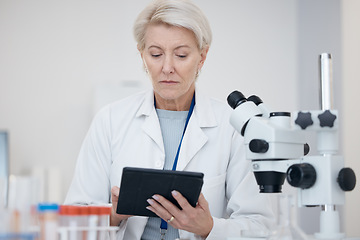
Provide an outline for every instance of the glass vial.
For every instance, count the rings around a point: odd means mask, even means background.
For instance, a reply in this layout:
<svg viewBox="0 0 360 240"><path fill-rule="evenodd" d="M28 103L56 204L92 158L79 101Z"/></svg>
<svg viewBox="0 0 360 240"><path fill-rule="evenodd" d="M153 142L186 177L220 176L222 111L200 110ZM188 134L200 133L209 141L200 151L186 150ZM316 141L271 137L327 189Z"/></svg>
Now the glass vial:
<svg viewBox="0 0 360 240"><path fill-rule="evenodd" d="M304 232L298 227L296 217L296 208L294 203L294 199L292 195L280 194L278 197L278 225L276 229L273 233L269 238L269 240L307 240L308 238Z"/></svg>

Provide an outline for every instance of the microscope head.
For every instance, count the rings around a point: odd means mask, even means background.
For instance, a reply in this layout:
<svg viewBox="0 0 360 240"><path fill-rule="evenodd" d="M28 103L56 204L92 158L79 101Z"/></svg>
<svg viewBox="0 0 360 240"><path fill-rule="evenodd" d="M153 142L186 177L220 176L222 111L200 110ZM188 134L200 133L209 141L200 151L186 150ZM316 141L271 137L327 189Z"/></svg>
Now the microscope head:
<svg viewBox="0 0 360 240"><path fill-rule="evenodd" d="M255 177L260 189L260 192L267 193L281 192L282 186L286 177L286 171L290 165L289 160L300 159L304 154L304 148L305 144L304 137L299 131L294 131L291 127L291 122L290 113L286 112L269 112L262 102L260 98L253 96L245 98L243 94L237 91L233 91L228 97L228 103L234 110L230 118L230 123L244 138L245 150L247 159L252 161L252 166Z"/></svg>

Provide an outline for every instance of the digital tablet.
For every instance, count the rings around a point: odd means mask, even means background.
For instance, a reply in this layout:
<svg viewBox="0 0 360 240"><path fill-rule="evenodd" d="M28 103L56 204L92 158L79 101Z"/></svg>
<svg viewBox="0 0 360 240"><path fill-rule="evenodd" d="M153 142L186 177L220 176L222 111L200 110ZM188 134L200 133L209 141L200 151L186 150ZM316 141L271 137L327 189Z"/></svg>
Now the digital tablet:
<svg viewBox="0 0 360 240"><path fill-rule="evenodd" d="M195 207L199 197L203 183L203 173L197 172L181 171L161 170L141 168L124 167L120 187L119 197L116 211L118 214L142 216L157 217L156 214L146 208L149 204L146 199L152 199L153 194L160 194L181 209L176 200L171 196L171 191L175 190L181 193L193 207Z"/></svg>

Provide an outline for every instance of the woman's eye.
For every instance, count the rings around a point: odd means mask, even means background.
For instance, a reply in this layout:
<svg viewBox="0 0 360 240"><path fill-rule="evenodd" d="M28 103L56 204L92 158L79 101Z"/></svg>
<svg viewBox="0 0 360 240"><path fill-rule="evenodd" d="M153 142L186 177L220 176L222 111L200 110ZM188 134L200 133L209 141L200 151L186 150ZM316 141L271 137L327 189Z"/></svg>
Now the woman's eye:
<svg viewBox="0 0 360 240"><path fill-rule="evenodd" d="M188 56L186 55L176 55L180 58L186 58Z"/></svg>
<svg viewBox="0 0 360 240"><path fill-rule="evenodd" d="M161 54L151 54L152 57L156 58L161 56Z"/></svg>

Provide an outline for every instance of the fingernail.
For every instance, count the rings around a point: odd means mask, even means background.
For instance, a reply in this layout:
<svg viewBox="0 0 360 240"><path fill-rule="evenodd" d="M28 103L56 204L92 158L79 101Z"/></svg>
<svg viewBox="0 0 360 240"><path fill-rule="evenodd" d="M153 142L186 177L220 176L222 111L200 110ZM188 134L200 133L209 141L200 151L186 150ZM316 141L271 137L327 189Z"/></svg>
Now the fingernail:
<svg viewBox="0 0 360 240"><path fill-rule="evenodd" d="M171 192L173 196L177 196L178 194L179 193L175 190L174 190Z"/></svg>
<svg viewBox="0 0 360 240"><path fill-rule="evenodd" d="M147 199L147 202L151 205L155 202L151 199Z"/></svg>
<svg viewBox="0 0 360 240"><path fill-rule="evenodd" d="M157 195L153 195L152 198L156 200L159 200L159 197Z"/></svg>

